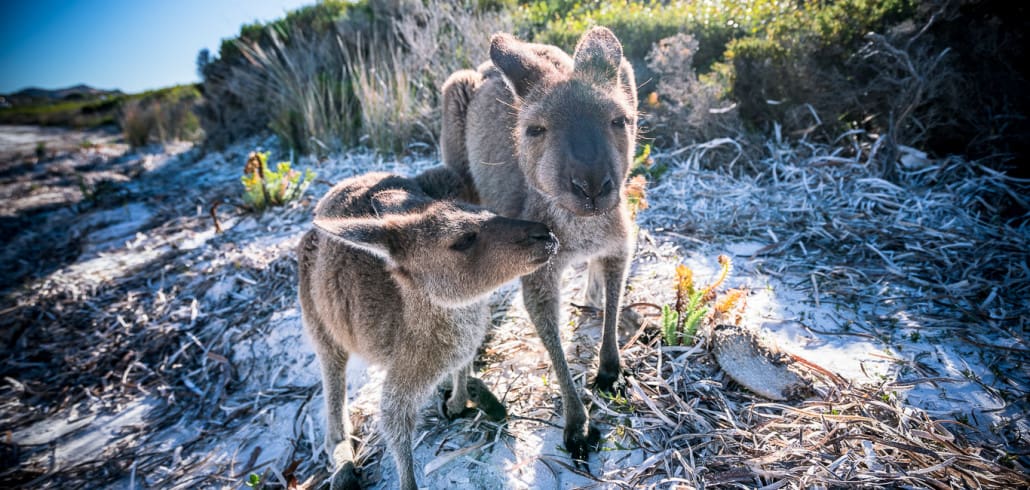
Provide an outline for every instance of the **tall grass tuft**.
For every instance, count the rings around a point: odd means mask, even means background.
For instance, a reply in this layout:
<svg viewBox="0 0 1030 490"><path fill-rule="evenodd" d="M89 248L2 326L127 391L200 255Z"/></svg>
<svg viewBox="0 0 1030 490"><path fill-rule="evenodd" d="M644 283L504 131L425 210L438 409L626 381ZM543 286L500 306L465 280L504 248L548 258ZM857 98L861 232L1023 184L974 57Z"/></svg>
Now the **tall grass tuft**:
<svg viewBox="0 0 1030 490"><path fill-rule="evenodd" d="M397 46L395 41L390 41L385 48L369 49L367 55L363 55L360 48L354 57L348 56L346 70L349 75L355 98L360 108L361 138L363 143L382 152L400 152L416 141L432 141L435 133L432 123L433 101L428 89L421 84L417 72L411 73L405 67L410 64L406 54Z"/></svg>
<svg viewBox="0 0 1030 490"><path fill-rule="evenodd" d="M299 15L265 27L247 26L239 39L222 46L222 59L204 63L205 92L209 95L203 117L215 147L264 128L271 129L286 145L303 153L326 153L362 143L385 153L436 147L439 129L439 101L441 85L454 70L473 67L488 57L489 38L494 32L511 30L510 16L502 9L486 9L447 2L424 5L420 2L379 0L342 7L320 4Z"/></svg>
<svg viewBox="0 0 1030 490"><path fill-rule="evenodd" d="M496 11L479 12L448 3L431 6L414 6L389 26L389 31L375 37L385 40L380 46L356 50L356 54L348 57L347 67L353 83L355 98L360 103L363 141L380 151L396 152L420 145L436 145L439 137L439 101L442 85L450 74L460 69L474 67L488 57L489 39L493 33L511 29L511 23L507 15Z"/></svg>
<svg viewBox="0 0 1030 490"><path fill-rule="evenodd" d="M269 117L268 126L290 147L304 153L320 153L342 149L356 142L356 106L339 50L333 47L334 41L302 32L295 32L288 37L274 30L269 30L270 46L241 42L239 48L243 55L251 64L251 68L238 68L230 82L232 90L259 105L264 105Z"/></svg>

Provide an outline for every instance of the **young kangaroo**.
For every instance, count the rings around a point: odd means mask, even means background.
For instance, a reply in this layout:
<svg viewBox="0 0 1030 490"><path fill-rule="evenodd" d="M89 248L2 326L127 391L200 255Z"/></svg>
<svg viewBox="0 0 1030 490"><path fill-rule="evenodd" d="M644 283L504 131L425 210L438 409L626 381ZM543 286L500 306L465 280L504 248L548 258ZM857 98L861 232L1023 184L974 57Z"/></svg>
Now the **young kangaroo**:
<svg viewBox="0 0 1030 490"><path fill-rule="evenodd" d="M555 254L559 243L544 224L501 217L472 205L433 199L452 195L446 186L450 170L441 167L412 179L377 172L346 180L333 187L316 207L314 227L302 237L298 250L300 298L304 322L321 363L328 418L326 445L337 468L331 488L356 488L358 484L349 434L345 372L349 354L356 354L385 368L381 405L382 428L396 464L403 489L416 489L411 445L418 411L444 375L452 374L454 387L445 409L455 415L466 408L468 367L485 336L489 315L486 299L494 289L543 265Z"/></svg>
<svg viewBox="0 0 1030 490"><path fill-rule="evenodd" d="M552 261L554 267L543 268L522 278L524 303L549 354L561 388L565 420L564 443L574 459L585 462L599 432L591 426L566 362L559 338L559 288L562 272L571 264L588 260L587 301L598 307L603 299L603 332L595 387L607 391L615 389L621 374L617 337L618 318L630 252L629 235L631 224L622 189L634 153L636 134L636 87L632 68L622 55L622 45L609 29L596 26L581 37L572 58L556 47L522 42L504 33L492 37L489 60L476 71L465 70L454 73L443 87L444 121L442 129L442 151L445 163L472 182L481 204L501 215L546 223L561 240L561 250Z"/></svg>

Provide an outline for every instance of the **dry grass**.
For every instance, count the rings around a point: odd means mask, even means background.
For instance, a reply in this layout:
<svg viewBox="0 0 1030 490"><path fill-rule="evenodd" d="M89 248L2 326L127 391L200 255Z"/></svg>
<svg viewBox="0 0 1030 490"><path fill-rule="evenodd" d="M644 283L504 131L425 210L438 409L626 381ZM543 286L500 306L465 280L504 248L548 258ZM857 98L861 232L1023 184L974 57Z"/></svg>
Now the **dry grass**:
<svg viewBox="0 0 1030 490"><path fill-rule="evenodd" d="M883 401L884 387L842 386L823 376L827 383L819 396L797 405L768 402L718 382L722 377L712 356L699 345L692 348L661 348L657 334L648 340L627 345L621 350L632 373L630 403L620 404L593 397L597 410L605 413L609 421L621 428L620 445L642 449L647 456L643 464L595 476L599 482L625 488L684 484L696 487L723 485L765 486L796 488L845 486L984 487L1003 488L1027 484L1026 475L995 463L1007 455L1003 449L977 446L951 431L963 423L932 420L924 413L904 406L895 399Z"/></svg>
<svg viewBox="0 0 1030 490"><path fill-rule="evenodd" d="M659 78L654 91L641 102L642 109L652 126L645 136L654 138L657 146L667 148L679 148L690 143L707 141L730 134L739 134L743 132L743 124L736 109L736 104L726 98L722 84L727 82L718 80L718 73L711 73L699 78L693 67L694 58L699 48L698 42L690 35L681 33L656 42L648 55L648 66Z"/></svg>
<svg viewBox="0 0 1030 490"><path fill-rule="evenodd" d="M287 44L276 31L270 30L271 47L241 42L238 47L253 66L234 69L234 75L227 80L228 89L250 104L260 106L272 117L269 126L290 147L303 152L323 153L340 150L356 142L357 119L354 114L356 103L347 83L348 74L343 67L341 51L335 46L338 41L302 32L293 33Z"/></svg>
<svg viewBox="0 0 1030 490"><path fill-rule="evenodd" d="M883 284L906 288L913 301L904 306L926 328L957 328L970 336L984 330L966 328L972 318L988 330L1020 332L1026 328L1027 294L1030 290L1030 270L1009 265L1026 263L1030 256L1026 196L1030 182L1009 177L981 164L954 157L932 161L916 150L907 149L893 165L897 168L894 183L880 177L880 163L874 160L882 139L872 140L859 130L841 136L837 147L776 139L767 142L765 158L745 163L755 174L734 176L734 160L721 164L705 163L706 153L715 146L732 149L739 147L733 140L724 139L654 156L656 160L684 157L685 164L650 191L652 195L668 194L676 206L645 214L648 223L702 232L702 238L730 237L770 239L772 243L761 252L776 270L815 275L824 292L847 297L887 297L880 289ZM702 171L701 166L723 167L723 171Z"/></svg>
<svg viewBox="0 0 1030 490"><path fill-rule="evenodd" d="M242 217L223 208L224 235L213 235L211 222L196 206L234 193L242 152L256 144L249 142L227 155L212 154L198 163L186 159L140 178L131 191L157 205L154 220L128 243L105 252L113 265L99 269L84 259L4 297L3 328L14 335L5 343L0 430L15 431L74 412L120 413L147 400L158 403L143 422L123 428L103 450L70 466L48 464L51 446L2 445L7 468L0 478L8 486L83 488L134 482L139 486L167 488L236 487L251 471L261 475L269 488L311 488L327 475L321 444L318 373L309 348L302 342L296 307L294 245L310 219L310 201L261 217ZM888 339L899 329L896 318L904 314L906 327L973 346L999 379L980 383L1026 413L1026 333L1028 273L1025 267L1029 248L1024 199L1028 185L962 159L922 160L910 151L893 184L876 177L868 158L877 142L853 132L832 147L782 139L769 140L764 158L706 171L707 159L735 155L736 141L725 139L655 155L672 169L646 196L651 206L639 214L643 238L634 264L676 264L680 254L670 242L764 240L771 242L754 257L756 266L829 304L885 306L895 313L873 319L850 333ZM605 431L605 450L596 455L592 474L577 470L550 444L524 453L525 441L560 436L556 387L546 382L549 365L529 322L509 293L500 296L494 310L498 327L483 351L483 378L504 397L513 419L501 431L482 420L442 424L430 414L419 436L432 455L421 464L479 471L491 448L510 448L515 466L493 470L514 474L530 466L600 487L731 486L803 487L807 486L1026 487L1026 443L1017 418L1002 422L993 435L952 420L935 419L892 394L906 385L935 382L935 373L857 386L815 369L813 375L824 380L817 396L799 404L767 403L727 381L705 346L662 347L657 327L648 322L624 338L622 353L630 378L628 400L609 400L585 390ZM393 474L378 437L373 379L358 398L355 419L367 484ZM564 338L574 376L584 385L596 368L597 320L584 313ZM358 154L332 159L318 171L329 182L366 169L417 171L433 161L391 163ZM663 303L672 295L672 276L635 277L629 301ZM756 175L740 176L742 168L760 169ZM327 188L316 183L315 196Z"/></svg>
<svg viewBox="0 0 1030 490"><path fill-rule="evenodd" d="M425 6L417 2L381 3L385 11L377 14L383 18L370 23L342 18L328 34L308 33L299 27L286 35L268 27L268 42L236 42L248 63L237 66L217 66L207 74L206 90L210 92L204 114L216 144L255 124L245 135L261 129L263 120L286 145L303 153L328 154L361 144L389 153L434 147L439 133L439 103L442 84L455 70L472 67L486 59L490 34L511 30L511 19L503 12L474 12L451 2ZM473 45L482 51L469 51Z"/></svg>
<svg viewBox="0 0 1030 490"><path fill-rule="evenodd" d="M439 100L443 83L455 71L476 66L489 57L486 48L493 33L511 31L512 22L506 13L498 12L473 13L455 4L441 3L427 6L413 5L405 15L390 25L390 32L371 37L384 40L377 45L359 42L354 54L346 52L347 68L360 109L362 140L366 145L386 153L395 153L427 145L438 146L440 113ZM468 47L482 47L479 52Z"/></svg>

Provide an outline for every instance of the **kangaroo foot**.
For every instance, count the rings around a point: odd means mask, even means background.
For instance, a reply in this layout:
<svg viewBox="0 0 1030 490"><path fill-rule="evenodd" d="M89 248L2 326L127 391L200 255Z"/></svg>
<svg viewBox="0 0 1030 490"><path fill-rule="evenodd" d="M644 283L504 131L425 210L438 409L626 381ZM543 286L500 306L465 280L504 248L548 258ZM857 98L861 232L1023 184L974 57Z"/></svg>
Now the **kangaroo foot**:
<svg viewBox="0 0 1030 490"><path fill-rule="evenodd" d="M566 425L563 438L565 447L577 468L582 467L585 471L589 472L588 460L590 452L596 451L600 438L600 433L598 429L587 421L582 425Z"/></svg>
<svg viewBox="0 0 1030 490"><path fill-rule="evenodd" d="M360 490L359 479L353 462L346 462L339 467L333 474L331 479L330 490Z"/></svg>
<svg viewBox="0 0 1030 490"><path fill-rule="evenodd" d="M592 387L597 391L610 394L614 396L625 396L627 384L626 379L621 369L617 369L611 370L607 370L599 369Z"/></svg>

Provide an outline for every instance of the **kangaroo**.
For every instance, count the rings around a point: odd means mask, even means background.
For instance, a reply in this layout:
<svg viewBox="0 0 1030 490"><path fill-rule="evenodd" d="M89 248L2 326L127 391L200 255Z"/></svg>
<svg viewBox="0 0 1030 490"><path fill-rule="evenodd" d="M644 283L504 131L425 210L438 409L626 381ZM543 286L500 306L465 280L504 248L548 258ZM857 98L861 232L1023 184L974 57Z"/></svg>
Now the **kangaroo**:
<svg viewBox="0 0 1030 490"><path fill-rule="evenodd" d="M538 268L554 255L559 245L547 226L539 223L506 218L470 204L434 199L456 193L447 183L460 182L443 166L412 179L384 173L373 173L340 182L316 206L313 229L305 233L298 246L299 292L303 321L321 364L328 420L325 444L336 466L331 488L358 488L347 405L345 371L349 356L354 353L386 369L381 402L381 425L404 489L416 489L411 445L418 411L444 376L452 375L453 387L444 412L455 415L467 407L469 366L486 333L489 317L487 298L498 287Z"/></svg>
<svg viewBox="0 0 1030 490"><path fill-rule="evenodd" d="M481 204L503 216L543 222L556 234L563 246L550 266L522 277L524 303L553 364L561 389L565 422L564 444L577 464L585 463L600 434L590 423L583 404L578 395L559 340L560 282L564 270L573 263L588 261L587 302L599 307L603 299L603 331L595 387L604 391L623 388L617 339L617 325L631 247L630 240L631 220L622 191L634 152L637 133L636 88L632 67L622 55L622 45L610 30L597 26L581 36L572 58L555 46L522 42L507 34L497 34L491 40L490 59L475 70L463 70L452 74L443 87L444 116L441 139L443 160L473 186Z"/></svg>

